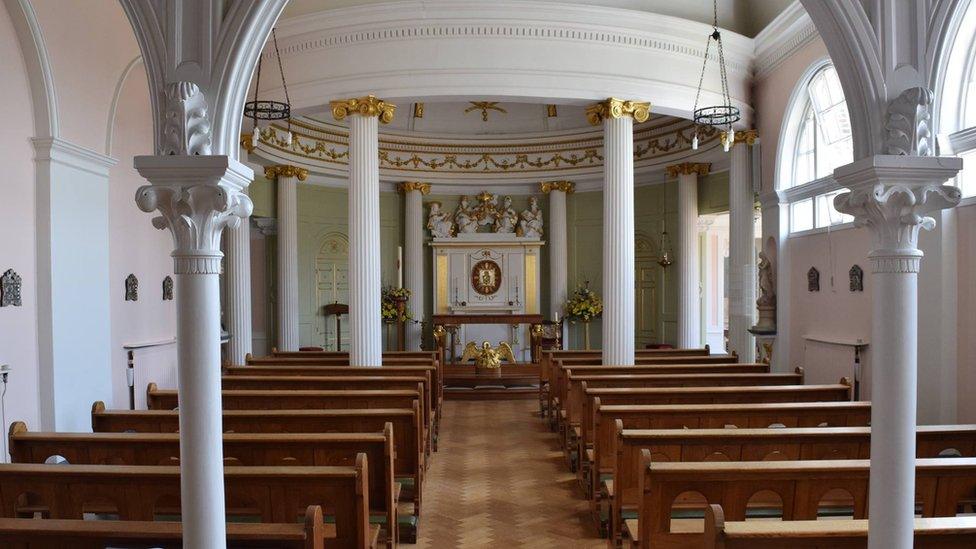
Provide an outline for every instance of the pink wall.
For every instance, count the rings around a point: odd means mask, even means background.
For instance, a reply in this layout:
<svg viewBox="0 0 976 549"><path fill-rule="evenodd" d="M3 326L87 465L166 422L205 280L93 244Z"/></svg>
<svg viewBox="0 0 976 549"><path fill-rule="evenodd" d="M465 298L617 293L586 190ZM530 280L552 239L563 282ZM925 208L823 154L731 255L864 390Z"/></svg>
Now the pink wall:
<svg viewBox="0 0 976 549"><path fill-rule="evenodd" d="M37 334L35 226L35 211L33 149L29 140L34 133L29 88L24 61L12 23L5 8L0 3L0 72L3 76L3 122L0 126L0 164L5 169L0 185L0 273L12 268L23 278L23 307L0 307L0 364L8 364L12 367L6 399L6 421L25 420L31 428L39 426ZM4 437L7 431L7 425L2 425Z"/></svg>
<svg viewBox="0 0 976 549"><path fill-rule="evenodd" d="M976 390L976 286L974 282L976 278L976 204L957 208L958 291L958 331L957 360L958 364L957 375L957 421L963 423L976 423L976 399L972 398Z"/></svg>
<svg viewBox="0 0 976 549"><path fill-rule="evenodd" d="M152 124L146 75L141 63L133 68L122 84L114 122L111 155L120 161L110 172L109 210L110 244L110 290L112 329L112 374L114 407L127 407L126 354L121 347L125 344L171 339L175 337L175 301L162 301L162 281L165 276L172 276L172 238L168 230L162 231L153 228L150 222L152 216L139 210L134 203L136 188L147 183L133 168L132 157L152 152ZM143 408L146 383L153 380L163 387L176 387L176 360L175 345L135 351L136 403ZM124 280L129 273L135 274L139 281L139 301L124 301Z"/></svg>

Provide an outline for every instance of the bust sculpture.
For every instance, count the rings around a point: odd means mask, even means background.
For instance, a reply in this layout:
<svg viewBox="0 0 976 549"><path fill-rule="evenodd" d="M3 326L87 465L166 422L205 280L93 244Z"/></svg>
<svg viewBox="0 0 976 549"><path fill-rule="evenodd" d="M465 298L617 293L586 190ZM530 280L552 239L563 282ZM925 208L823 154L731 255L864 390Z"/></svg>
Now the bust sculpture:
<svg viewBox="0 0 976 549"><path fill-rule="evenodd" d="M467 196L460 197L460 203L455 213L454 218L458 233L476 233L478 229L478 217L472 210L469 205L469 200Z"/></svg>
<svg viewBox="0 0 976 549"><path fill-rule="evenodd" d="M431 232L432 236L436 238L448 238L452 236L453 226L454 225L450 215L442 210L441 203L436 201L430 203L430 211L427 223L427 227Z"/></svg>
<svg viewBox="0 0 976 549"><path fill-rule="evenodd" d="M521 213L517 232L519 236L530 238L541 238L543 234L543 222L541 210L539 208L537 199L534 197L529 197L529 208Z"/></svg>
<svg viewBox="0 0 976 549"><path fill-rule="evenodd" d="M495 233L514 233L518 220L518 216L516 212L512 207L512 200L510 196L504 196L502 208L498 210L496 215L493 228Z"/></svg>

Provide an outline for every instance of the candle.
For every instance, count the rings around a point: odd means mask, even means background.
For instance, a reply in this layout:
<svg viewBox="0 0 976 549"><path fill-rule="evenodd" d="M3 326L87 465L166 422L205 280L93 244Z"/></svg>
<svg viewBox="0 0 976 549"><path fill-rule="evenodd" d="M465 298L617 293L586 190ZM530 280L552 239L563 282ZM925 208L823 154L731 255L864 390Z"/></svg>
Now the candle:
<svg viewBox="0 0 976 549"><path fill-rule="evenodd" d="M334 262L332 270L333 271L332 290L332 297L334 303L338 303L337 296L337 266Z"/></svg>
<svg viewBox="0 0 976 549"><path fill-rule="evenodd" d="M553 321L554 323L558 323L559 321L559 316L558 312L553 311Z"/></svg>
<svg viewBox="0 0 976 549"><path fill-rule="evenodd" d="M403 277L402 254L402 247L398 245L397 254L397 265L396 263L397 270L397 274L398 288L403 288Z"/></svg>

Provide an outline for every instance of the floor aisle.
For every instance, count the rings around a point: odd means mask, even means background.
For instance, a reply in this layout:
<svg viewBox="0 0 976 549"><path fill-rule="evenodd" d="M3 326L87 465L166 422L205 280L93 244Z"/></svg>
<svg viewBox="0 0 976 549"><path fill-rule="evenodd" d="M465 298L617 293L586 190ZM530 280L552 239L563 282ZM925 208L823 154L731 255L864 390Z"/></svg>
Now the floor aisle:
<svg viewBox="0 0 976 549"><path fill-rule="evenodd" d="M589 548L606 547L606 542L597 537L588 512L588 506L575 488L576 477L566 468L554 434L549 432L538 417L538 404L533 400L514 401L445 401L439 448L428 475L418 548L500 548L521 547L544 548Z"/></svg>

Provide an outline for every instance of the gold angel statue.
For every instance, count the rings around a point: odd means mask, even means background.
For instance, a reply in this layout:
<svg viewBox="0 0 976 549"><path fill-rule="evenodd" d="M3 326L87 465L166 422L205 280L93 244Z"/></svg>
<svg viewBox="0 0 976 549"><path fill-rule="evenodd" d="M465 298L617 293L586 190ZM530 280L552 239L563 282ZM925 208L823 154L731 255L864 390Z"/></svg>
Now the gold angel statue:
<svg viewBox="0 0 976 549"><path fill-rule="evenodd" d="M500 342L498 348L492 348L490 341L484 341L480 347L474 342L469 342L466 346L461 361L464 362L474 358L477 369L487 369L500 370L502 360L506 360L510 363L515 363L515 356L509 344L505 342Z"/></svg>

